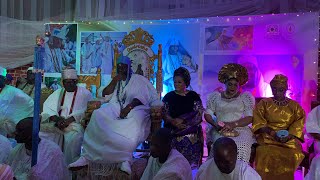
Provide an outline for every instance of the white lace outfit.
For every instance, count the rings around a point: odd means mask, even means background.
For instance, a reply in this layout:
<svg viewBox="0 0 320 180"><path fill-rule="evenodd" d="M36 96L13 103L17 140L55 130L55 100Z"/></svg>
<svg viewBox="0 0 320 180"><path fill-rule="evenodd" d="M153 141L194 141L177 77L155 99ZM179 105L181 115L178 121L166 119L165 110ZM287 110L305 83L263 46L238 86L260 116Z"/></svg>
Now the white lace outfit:
<svg viewBox="0 0 320 180"><path fill-rule="evenodd" d="M234 98L228 99L221 97L221 92L213 92L208 96L206 112L208 114L215 114L218 121L227 122L233 122L238 120L241 118L249 116L253 116L253 111L255 100L253 96L249 92L245 92L241 93L238 97ZM236 127L235 130L239 132L239 136L235 137L229 137L234 140L237 145L238 149L238 154L237 159L242 160L249 163L251 152L251 147L255 140L249 126L243 127ZM215 142L219 138L223 136L213 128L209 126L206 131L207 135L207 142L210 141ZM211 151L209 157L209 158L213 156L213 151Z"/></svg>

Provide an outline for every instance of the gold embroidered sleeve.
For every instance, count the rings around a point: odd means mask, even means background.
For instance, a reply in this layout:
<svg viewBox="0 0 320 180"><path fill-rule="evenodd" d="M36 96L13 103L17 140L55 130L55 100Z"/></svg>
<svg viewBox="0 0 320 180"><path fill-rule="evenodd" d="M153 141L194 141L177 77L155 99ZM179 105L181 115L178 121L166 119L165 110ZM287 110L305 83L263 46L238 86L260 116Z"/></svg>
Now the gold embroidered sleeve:
<svg viewBox="0 0 320 180"><path fill-rule="evenodd" d="M267 120L265 118L265 113L266 109L265 108L265 103L267 103L263 100L261 100L256 106L253 112L253 116L252 131L255 132L261 128L264 127L268 126L267 125Z"/></svg>
<svg viewBox="0 0 320 180"><path fill-rule="evenodd" d="M304 125L305 121L305 113L301 106L297 104L295 116L296 120L289 126L289 133L300 139L302 141L304 141L303 132Z"/></svg>

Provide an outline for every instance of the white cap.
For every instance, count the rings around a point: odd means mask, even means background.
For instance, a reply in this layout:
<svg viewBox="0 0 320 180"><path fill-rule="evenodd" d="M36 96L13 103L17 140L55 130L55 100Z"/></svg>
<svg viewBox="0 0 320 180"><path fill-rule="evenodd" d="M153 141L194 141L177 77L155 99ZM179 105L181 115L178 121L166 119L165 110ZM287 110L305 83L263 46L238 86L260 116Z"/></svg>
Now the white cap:
<svg viewBox="0 0 320 180"><path fill-rule="evenodd" d="M29 71L29 70L33 71L34 68L32 67L30 67L26 70Z"/></svg>
<svg viewBox="0 0 320 180"><path fill-rule="evenodd" d="M8 71L4 68L0 66L0 75L2 76L6 76L7 72Z"/></svg>
<svg viewBox="0 0 320 180"><path fill-rule="evenodd" d="M77 72L75 69L64 69L66 70L62 70L62 78L65 79L78 79Z"/></svg>
<svg viewBox="0 0 320 180"><path fill-rule="evenodd" d="M60 29L54 28L52 32L52 36L55 37L59 38L63 40L67 39L66 38L67 32L68 34L67 26L64 26Z"/></svg>

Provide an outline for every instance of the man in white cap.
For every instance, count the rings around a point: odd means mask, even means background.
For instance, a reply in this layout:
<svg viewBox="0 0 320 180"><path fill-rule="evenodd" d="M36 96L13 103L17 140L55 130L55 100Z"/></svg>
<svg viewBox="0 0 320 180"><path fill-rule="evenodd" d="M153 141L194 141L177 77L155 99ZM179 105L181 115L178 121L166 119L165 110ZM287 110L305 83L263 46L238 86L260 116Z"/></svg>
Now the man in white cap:
<svg viewBox="0 0 320 180"><path fill-rule="evenodd" d="M12 134L15 130L15 125L22 119L26 117L31 117L33 116L34 104L33 99L19 89L16 88L5 84L6 74L6 69L0 66L0 122L0 133L4 136L6 136Z"/></svg>
<svg viewBox="0 0 320 180"><path fill-rule="evenodd" d="M58 83L58 80L56 79L55 78L52 84L51 83L50 89L53 89L51 90L56 91L57 89L61 89L61 87Z"/></svg>
<svg viewBox="0 0 320 180"><path fill-rule="evenodd" d="M89 123L84 134L83 151L80 159L69 165L72 170L92 163L91 172L95 172L93 176L97 175L102 176L107 176L109 172L116 172L120 166L121 171L131 174L131 168L130 163L132 159L132 152L136 149L137 145L145 140L149 134L150 130L150 119L149 112L151 104L155 102L159 99L155 89L148 79L143 76L135 74L132 74L131 66L131 62L129 58L121 55L117 60L117 71L118 75L114 77L109 85L103 89L102 95L110 102L93 112ZM111 170L106 173L105 169Z"/></svg>
<svg viewBox="0 0 320 180"><path fill-rule="evenodd" d="M71 65L71 61L75 59L69 56L63 48L62 42L66 39L66 32L67 34L66 26L62 27L64 28L58 29L53 29L52 34L45 46L45 55L46 53L44 67L45 72L50 73L56 73L56 72L60 73L62 70L64 66Z"/></svg>
<svg viewBox="0 0 320 180"><path fill-rule="evenodd" d="M19 77L16 84L16 87L20 89L25 93L31 97L32 98L34 98L35 88L35 74L33 72L33 67L29 67L27 70L27 75L26 79ZM46 85L42 83L41 84L41 89L46 88Z"/></svg>
<svg viewBox="0 0 320 180"><path fill-rule="evenodd" d="M66 163L71 163L79 157L80 153L84 130L80 122L84 116L87 108L87 104L92 98L91 93L85 88L77 86L78 79L76 69L66 69L62 71L63 87L62 89L59 89L52 93L46 100L43 105L42 122L40 136L44 139L50 139L54 141L61 146L65 156Z"/></svg>

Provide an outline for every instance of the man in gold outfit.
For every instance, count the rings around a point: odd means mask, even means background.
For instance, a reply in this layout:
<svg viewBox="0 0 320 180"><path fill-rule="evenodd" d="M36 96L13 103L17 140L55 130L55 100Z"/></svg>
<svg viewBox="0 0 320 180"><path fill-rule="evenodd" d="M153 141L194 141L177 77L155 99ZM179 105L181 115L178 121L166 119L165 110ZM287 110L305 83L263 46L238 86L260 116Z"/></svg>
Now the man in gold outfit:
<svg viewBox="0 0 320 180"><path fill-rule="evenodd" d="M288 80L286 76L279 74L274 77L270 83L272 91L274 97L261 100L257 105L253 115L253 125L252 130L257 136L257 141L259 145L256 150L256 170L264 180L280 179L287 180L293 180L295 171L304 157L301 150L301 143L303 140L303 130L305 119L305 113L301 106L296 102L286 97L285 96L288 86Z"/></svg>

